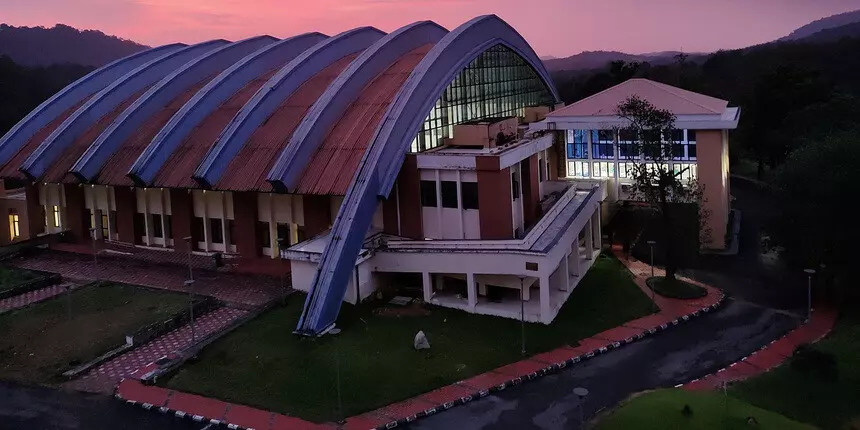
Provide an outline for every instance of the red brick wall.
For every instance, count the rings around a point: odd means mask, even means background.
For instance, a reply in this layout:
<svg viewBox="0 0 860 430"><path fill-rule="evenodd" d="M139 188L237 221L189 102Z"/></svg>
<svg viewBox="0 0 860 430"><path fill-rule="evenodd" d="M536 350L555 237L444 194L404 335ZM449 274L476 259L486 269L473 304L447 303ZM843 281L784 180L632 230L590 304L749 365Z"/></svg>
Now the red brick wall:
<svg viewBox="0 0 860 430"><path fill-rule="evenodd" d="M234 219L234 239L237 247L237 251L243 258L255 258L261 256L261 245L258 237L256 233L256 224L258 217L257 193L249 192L238 192L233 194Z"/></svg>
<svg viewBox="0 0 860 430"><path fill-rule="evenodd" d="M420 173L417 167L417 159L414 153L406 156L398 176L396 189L400 192L398 196L400 205L400 221L401 235L408 238L419 239L424 237L423 230L423 225L420 195Z"/></svg>
<svg viewBox="0 0 860 430"><path fill-rule="evenodd" d="M89 213L86 207L84 191L83 187L76 184L63 184L64 189L66 208L65 206L66 214L66 228L71 231L73 237L77 240L85 240L90 237L89 229L88 225Z"/></svg>
<svg viewBox="0 0 860 430"><path fill-rule="evenodd" d="M170 191L171 215L171 225L174 242L174 249L178 251L187 252L188 247L184 238L189 236L193 236L192 227L193 212L192 201L192 196L185 189L174 189ZM192 245L197 242L200 238L192 237ZM117 195L117 205L119 208L119 198ZM236 207L234 204L234 211Z"/></svg>
<svg viewBox="0 0 860 430"><path fill-rule="evenodd" d="M127 187L114 187L114 193L116 209L116 217L118 241L132 244L136 243L134 220L134 216L137 211L135 191ZM174 228L173 232L174 238L180 238L183 236ZM172 206L172 210L175 211L175 206ZM171 218L176 219L175 215ZM173 193L170 194L172 199Z"/></svg>
<svg viewBox="0 0 860 430"><path fill-rule="evenodd" d="M312 195L306 195L302 196L304 224L306 238L310 238L324 231L330 227L331 213L331 208L328 196Z"/></svg>
<svg viewBox="0 0 860 430"><path fill-rule="evenodd" d="M510 180L510 168L499 169L499 160L497 156L477 156L476 163L479 199L479 214L481 239L514 239Z"/></svg>

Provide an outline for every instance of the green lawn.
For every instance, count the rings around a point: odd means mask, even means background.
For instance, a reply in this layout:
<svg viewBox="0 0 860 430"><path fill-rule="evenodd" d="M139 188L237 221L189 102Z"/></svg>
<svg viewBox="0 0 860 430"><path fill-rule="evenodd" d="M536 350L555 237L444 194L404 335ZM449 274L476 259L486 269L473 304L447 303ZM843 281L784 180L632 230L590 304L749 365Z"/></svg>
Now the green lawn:
<svg viewBox="0 0 860 430"><path fill-rule="evenodd" d="M679 279L670 280L662 276L656 276L650 277L646 280L646 284L658 294L664 297L680 299L693 299L703 297L707 295L707 289Z"/></svg>
<svg viewBox="0 0 860 430"><path fill-rule="evenodd" d="M0 267L0 291L4 291L17 286L24 282L38 278L36 273L16 268L4 267Z"/></svg>
<svg viewBox="0 0 860 430"><path fill-rule="evenodd" d="M476 315L438 307L428 307L429 315L396 317L374 314L371 306L343 306L338 323L340 334L319 339L296 338L293 334L305 297L297 294L282 308L270 311L210 346L202 353L198 362L185 366L164 383L168 387L289 414L320 422L338 420L335 368L335 356L339 357L344 416L352 416L390 403L408 398L520 359L520 323L514 320ZM527 350L532 354L568 344L649 313L652 309L651 302L632 281L623 265L612 257L601 257L572 295L552 326L527 324ZM424 330L432 347L428 353L413 350L412 341L417 330Z"/></svg>
<svg viewBox="0 0 860 430"><path fill-rule="evenodd" d="M624 402L620 407L597 421L594 430L625 430L629 429L644 430L722 430L726 429L737 430L749 429L764 430L798 430L813 429L813 427L787 418L777 413L759 408L719 392L690 392L679 389L664 389L643 394ZM691 412L685 415L683 411L685 405L689 406ZM750 417L754 418L754 424L748 421Z"/></svg>
<svg viewBox="0 0 860 430"><path fill-rule="evenodd" d="M168 318L187 306L187 296L177 293L156 291L127 285L109 284L101 286L90 286L73 292L71 296L72 318L68 317L68 297L63 295L35 305L0 315L0 378L49 384L62 381L59 374L75 365L92 359L124 343L126 334L130 334L146 325Z"/></svg>
<svg viewBox="0 0 860 430"><path fill-rule="evenodd" d="M860 420L860 318L855 307L853 311L846 310L830 336L814 345L817 349L835 354L837 360L839 376L837 381L829 382L812 375L802 373L792 369L790 365L784 365L772 371L734 386L730 390L731 394L752 404L778 412L797 420L814 424L824 429L844 429L852 421L856 423Z"/></svg>

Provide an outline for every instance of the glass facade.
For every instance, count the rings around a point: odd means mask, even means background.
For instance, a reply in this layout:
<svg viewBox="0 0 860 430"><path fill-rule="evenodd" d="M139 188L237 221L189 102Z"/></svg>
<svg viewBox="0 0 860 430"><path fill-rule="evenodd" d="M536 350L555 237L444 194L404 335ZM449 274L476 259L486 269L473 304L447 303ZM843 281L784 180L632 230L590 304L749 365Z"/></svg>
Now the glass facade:
<svg viewBox="0 0 860 430"><path fill-rule="evenodd" d="M441 146L443 139L453 136L453 125L486 118L512 116L522 116L526 107L543 105L552 106L554 101L551 93L537 74L527 62L503 45L496 45L481 54L459 73L446 89L424 122L411 146L411 152L419 152Z"/></svg>
<svg viewBox="0 0 860 430"><path fill-rule="evenodd" d="M586 133L584 130L567 130L567 157L570 159L588 159L588 141Z"/></svg>

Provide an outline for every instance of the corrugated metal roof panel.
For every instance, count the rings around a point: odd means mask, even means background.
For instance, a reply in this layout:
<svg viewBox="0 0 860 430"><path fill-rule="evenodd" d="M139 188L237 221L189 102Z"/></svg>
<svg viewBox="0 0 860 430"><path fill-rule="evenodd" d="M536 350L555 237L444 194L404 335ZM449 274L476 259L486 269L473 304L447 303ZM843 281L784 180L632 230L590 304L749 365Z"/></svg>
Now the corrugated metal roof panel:
<svg viewBox="0 0 860 430"><path fill-rule="evenodd" d="M212 112L192 130L179 146L175 149L156 176L153 182L155 186L181 188L196 188L197 184L191 177L211 146L236 114L278 69L275 68L249 82Z"/></svg>
<svg viewBox="0 0 860 430"><path fill-rule="evenodd" d="M98 183L119 186L125 185L130 186L135 184L126 176L131 166L155 136L173 115L192 97L204 86L217 75L213 74L192 85L173 99L165 106L142 123L136 132L129 136L117 149L105 163L97 178Z"/></svg>
<svg viewBox="0 0 860 430"><path fill-rule="evenodd" d="M136 92L119 104L111 111L103 116L89 127L85 132L80 135L57 157L46 171L43 178L45 182L55 183L66 182L77 182L75 179L65 177L68 171L80 157L83 153L104 130L107 127L129 106L150 88L153 85L148 85Z"/></svg>
<svg viewBox="0 0 860 430"><path fill-rule="evenodd" d="M18 169L33 151L58 127L80 107L90 99L93 95L90 95L81 100L80 102L68 109L51 122L46 125L32 136L9 160L0 170L0 178L7 178L24 179L24 176Z"/></svg>
<svg viewBox="0 0 860 430"><path fill-rule="evenodd" d="M374 133L392 101L412 71L434 45L426 44L404 55L367 85L330 130L325 139L311 158L294 192L301 194L345 195Z"/></svg>
<svg viewBox="0 0 860 430"><path fill-rule="evenodd" d="M355 58L358 54L346 56L325 68L304 83L278 107L266 121L255 131L228 165L223 175L214 187L217 189L239 191L257 190L262 191L271 191L271 186L266 180L266 176L298 125L313 104L325 90Z"/></svg>

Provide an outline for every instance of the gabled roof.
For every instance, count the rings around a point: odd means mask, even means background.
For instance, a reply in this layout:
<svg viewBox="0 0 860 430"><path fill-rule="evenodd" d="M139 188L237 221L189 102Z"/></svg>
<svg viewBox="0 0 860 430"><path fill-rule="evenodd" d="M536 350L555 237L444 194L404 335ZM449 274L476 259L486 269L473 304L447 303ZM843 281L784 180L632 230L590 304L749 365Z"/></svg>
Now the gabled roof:
<svg viewBox="0 0 860 430"><path fill-rule="evenodd" d="M633 95L646 100L658 108L668 110L676 115L722 115L726 110L728 102L723 100L646 79L637 78L629 80L550 113L547 117L596 116L616 115L617 106Z"/></svg>

